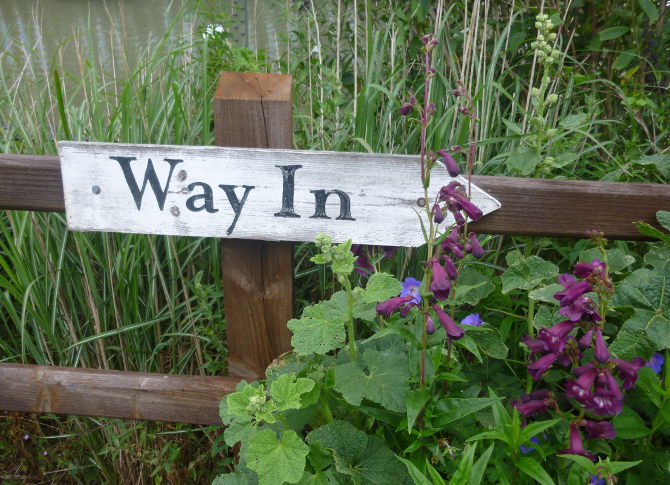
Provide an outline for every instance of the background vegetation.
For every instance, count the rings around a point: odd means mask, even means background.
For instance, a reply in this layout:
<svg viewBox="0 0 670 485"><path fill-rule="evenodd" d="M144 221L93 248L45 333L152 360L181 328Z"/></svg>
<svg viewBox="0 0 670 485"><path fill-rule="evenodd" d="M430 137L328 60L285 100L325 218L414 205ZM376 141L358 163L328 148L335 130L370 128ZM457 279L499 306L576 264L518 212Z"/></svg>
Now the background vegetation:
<svg viewBox="0 0 670 485"><path fill-rule="evenodd" d="M584 0L541 2L558 27L558 60L549 89L559 100L544 111L549 123L540 134L532 119L535 114L530 93L545 74L531 45L537 34L534 24L539 3L484 0L462 2L424 1L323 0L278 3L286 28L277 41L283 54L278 60L232 45L226 31L231 19L220 15L216 5L192 2L178 16L197 17L202 27L175 42L168 35L156 41L134 66L122 55L111 66L101 64L85 26L59 48L62 52L48 69L29 60L19 69L0 73L0 150L4 153L56 154L55 139L206 145L213 143L211 98L220 70L266 70L294 75L295 148L390 153L418 153L418 125L397 115L403 100L421 90L420 35L432 31L441 44L434 57L437 73L430 95L436 109L428 145L434 149L467 142L472 129L465 118L457 118L452 90L458 80L473 94L479 118L476 173L578 179L665 183L670 175L670 8L664 0ZM217 240L67 232L63 215L2 211L0 220L0 361L158 372L225 374L225 323ZM33 482L92 483L206 483L226 467L225 447L217 445L220 431L186 426L70 417L30 416L11 413L0 416L0 476L9 483ZM497 289L475 307L485 320L503 330L510 355L494 364L516 369L518 383L490 382L491 368L471 367L491 386L524 385L525 370L514 322L528 320L528 300ZM539 255L566 270L590 244L586 241L492 237L487 240L488 248L500 250L482 263L492 278L505 269L504 253L514 250ZM331 295L336 284L325 271L310 264L311 247L296 247L297 308ZM400 250L392 260L375 261L401 278L418 273L416 251ZM640 267L645 246L618 242L610 245L626 257L617 279ZM63 72L58 61L66 53L78 56L79 72ZM667 434L655 438L654 447L667 446ZM223 32L205 29L207 25L224 25ZM528 149L540 136L541 142L532 155Z"/></svg>

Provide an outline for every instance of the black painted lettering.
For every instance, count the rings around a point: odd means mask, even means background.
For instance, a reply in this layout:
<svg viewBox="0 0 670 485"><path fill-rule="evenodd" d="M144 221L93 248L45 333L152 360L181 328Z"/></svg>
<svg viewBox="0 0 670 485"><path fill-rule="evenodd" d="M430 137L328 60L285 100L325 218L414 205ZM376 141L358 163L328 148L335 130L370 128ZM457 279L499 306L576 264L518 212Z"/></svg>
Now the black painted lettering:
<svg viewBox="0 0 670 485"><path fill-rule="evenodd" d="M241 202L238 198L234 190L239 186L235 185L219 185L225 192L227 196L229 202L235 214L234 220L227 230L227 234L230 235L233 231L236 224L238 220L249 193L256 186L251 186L243 185L245 190Z"/></svg>
<svg viewBox="0 0 670 485"><path fill-rule="evenodd" d="M189 197L186 202L187 209L194 212L205 210L209 213L217 213L219 209L215 209L213 203L213 194L212 189L208 184L200 182L190 183L187 189L191 193L196 187L200 187L203 189L203 193ZM203 201L202 205L196 206L195 202L202 199Z"/></svg>
<svg viewBox="0 0 670 485"><path fill-rule="evenodd" d="M340 200L340 213L336 220L349 220L354 221L355 219L351 217L351 204L349 196L345 192L335 189L327 192L324 190L310 190L310 193L313 193L315 197L315 213L309 218L316 218L331 219L327 216L325 208L327 200L330 195L338 195Z"/></svg>
<svg viewBox="0 0 670 485"><path fill-rule="evenodd" d="M147 183L149 183L154 194L159 208L162 211L164 207L165 201L173 172L176 165L183 162L183 160L169 159L164 159L170 166L170 171L164 187L161 186L151 160L149 158L141 190L131 170L130 163L137 159L134 157L112 157L111 158L119 163L138 210L140 210Z"/></svg>
<svg viewBox="0 0 670 485"><path fill-rule="evenodd" d="M285 217L300 218L301 216L295 213L293 203L294 205L295 173L296 170L302 167L302 165L275 165L282 170L283 180L282 207L280 212L274 214L275 217Z"/></svg>

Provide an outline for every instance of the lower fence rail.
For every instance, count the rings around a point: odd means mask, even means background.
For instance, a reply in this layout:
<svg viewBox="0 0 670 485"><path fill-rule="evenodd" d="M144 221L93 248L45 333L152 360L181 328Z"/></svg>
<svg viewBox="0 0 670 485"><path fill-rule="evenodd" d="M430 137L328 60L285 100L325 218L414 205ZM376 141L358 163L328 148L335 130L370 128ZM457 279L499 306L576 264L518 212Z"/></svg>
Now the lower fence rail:
<svg viewBox="0 0 670 485"><path fill-rule="evenodd" d="M200 376L131 372L23 364L5 363L0 365L0 410L59 414L187 423L203 425L222 425L219 415L219 402L224 396L233 392L240 379L231 377Z"/></svg>

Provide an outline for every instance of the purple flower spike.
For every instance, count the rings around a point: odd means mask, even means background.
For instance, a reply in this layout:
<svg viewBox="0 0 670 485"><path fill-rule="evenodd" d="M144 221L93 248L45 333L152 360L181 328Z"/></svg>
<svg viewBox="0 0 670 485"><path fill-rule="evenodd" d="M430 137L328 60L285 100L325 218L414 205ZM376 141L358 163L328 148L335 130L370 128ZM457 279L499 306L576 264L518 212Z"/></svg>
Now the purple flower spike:
<svg viewBox="0 0 670 485"><path fill-rule="evenodd" d="M665 360L663 354L656 352L651 358L645 365L645 366L650 368L655 374L659 374L661 372Z"/></svg>
<svg viewBox="0 0 670 485"><path fill-rule="evenodd" d="M414 301L414 296L408 295L406 296L401 296L395 297L379 303L376 306L376 310L380 315L387 316L391 315L395 311L402 306Z"/></svg>
<svg viewBox="0 0 670 485"><path fill-rule="evenodd" d="M462 325L481 326L485 323L480 317L479 313L474 313L467 316L460 322Z"/></svg>
<svg viewBox="0 0 670 485"><path fill-rule="evenodd" d="M602 331L600 327L596 327L595 334L594 356L599 362L604 363L609 360L610 356L607 346L602 335Z"/></svg>
<svg viewBox="0 0 670 485"><path fill-rule="evenodd" d="M582 438L578 426L573 423L570 426L570 448L558 451L559 454L572 454L586 457L590 459L595 462L595 456L585 451L583 445Z"/></svg>
<svg viewBox="0 0 670 485"><path fill-rule="evenodd" d="M606 265L601 260L595 259L590 263L578 263L574 265L573 270L574 274L578 277L583 278L589 278L589 277L601 279L604 278L606 271Z"/></svg>
<svg viewBox="0 0 670 485"><path fill-rule="evenodd" d="M480 259L484 256L485 253L474 232L470 232L469 234L471 253L475 258Z"/></svg>
<svg viewBox="0 0 670 485"><path fill-rule="evenodd" d="M619 359L611 359L616 365L616 367L618 374L622 381L622 386L625 391L633 387L637 379L637 371L646 364L642 358L638 357L631 361L627 361Z"/></svg>
<svg viewBox="0 0 670 485"><path fill-rule="evenodd" d="M408 277L401 283L402 289L400 296L407 296L409 295L413 297L415 303L417 304L421 302L420 290L421 282L411 277Z"/></svg>
<svg viewBox="0 0 670 485"><path fill-rule="evenodd" d="M457 340L461 338L464 334L464 330L453 321L442 309L439 305L436 304L431 306L436 314L441 324L447 333L448 338L452 340Z"/></svg>
<svg viewBox="0 0 670 485"><path fill-rule="evenodd" d="M438 150L437 154L441 156L444 164L448 172L451 177L456 177L460 174L460 170L457 163L450 153L444 150Z"/></svg>
<svg viewBox="0 0 670 485"><path fill-rule="evenodd" d="M616 435L616 431L614 429L613 423L609 421L598 421L584 420L582 423L585 429L587 439L605 438L603 439L614 439Z"/></svg>
<svg viewBox="0 0 670 485"><path fill-rule="evenodd" d="M593 334L594 331L592 326L579 340L578 343L580 349L584 350L590 347Z"/></svg>
<svg viewBox="0 0 670 485"><path fill-rule="evenodd" d="M570 275L563 275L563 278L559 277L559 282L565 289L555 294L554 296L560 303L562 307L568 306L584 295L584 294L593 290L592 286L588 282L584 281L576 282L573 277L571 281L564 277Z"/></svg>

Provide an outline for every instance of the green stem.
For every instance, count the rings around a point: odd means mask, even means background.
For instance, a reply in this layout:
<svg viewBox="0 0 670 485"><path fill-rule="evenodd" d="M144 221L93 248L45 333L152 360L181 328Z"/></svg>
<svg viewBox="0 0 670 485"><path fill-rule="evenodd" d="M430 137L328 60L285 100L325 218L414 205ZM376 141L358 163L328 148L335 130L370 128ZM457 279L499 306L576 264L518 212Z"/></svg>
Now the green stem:
<svg viewBox="0 0 670 485"><path fill-rule="evenodd" d="M535 306L536 300L529 297L528 311L527 318L527 331L530 338L534 338L534 316ZM531 374L527 374L526 393L530 393L532 389L533 381Z"/></svg>
<svg viewBox="0 0 670 485"><path fill-rule="evenodd" d="M347 329L349 344L348 349L349 355L351 362L356 361L357 356L355 336L355 331L353 317L353 293L350 281L345 278L346 302L346 307Z"/></svg>

